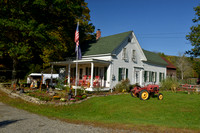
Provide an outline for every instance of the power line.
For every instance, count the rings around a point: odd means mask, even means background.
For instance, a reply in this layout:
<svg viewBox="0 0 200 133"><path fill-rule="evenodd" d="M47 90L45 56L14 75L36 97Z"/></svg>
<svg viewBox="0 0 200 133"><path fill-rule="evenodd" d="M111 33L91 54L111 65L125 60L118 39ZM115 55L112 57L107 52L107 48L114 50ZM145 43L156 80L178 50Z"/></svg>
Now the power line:
<svg viewBox="0 0 200 133"><path fill-rule="evenodd" d="M142 36L144 37L136 37L139 38L162 38L166 39L171 38L186 38L184 37L159 37L161 36L155 37L146 37Z"/></svg>
<svg viewBox="0 0 200 133"><path fill-rule="evenodd" d="M141 35L171 35L176 34L174 35L183 34L188 34L188 32L175 32L173 33L148 33L142 34L144 33L135 34L140 36Z"/></svg>

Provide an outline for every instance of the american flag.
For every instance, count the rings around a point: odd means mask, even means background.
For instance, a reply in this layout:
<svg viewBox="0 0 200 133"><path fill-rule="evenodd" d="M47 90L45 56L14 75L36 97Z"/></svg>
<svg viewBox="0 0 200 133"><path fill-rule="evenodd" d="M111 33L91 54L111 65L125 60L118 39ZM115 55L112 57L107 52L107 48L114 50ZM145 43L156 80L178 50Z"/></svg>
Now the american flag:
<svg viewBox="0 0 200 133"><path fill-rule="evenodd" d="M78 50L79 42L79 23L78 21L77 26L75 33L75 38L76 48L76 52Z"/></svg>
<svg viewBox="0 0 200 133"><path fill-rule="evenodd" d="M79 23L78 21L77 26L75 33L75 39L76 47L75 51L78 52L78 59L82 59L81 48L80 50L79 41Z"/></svg>

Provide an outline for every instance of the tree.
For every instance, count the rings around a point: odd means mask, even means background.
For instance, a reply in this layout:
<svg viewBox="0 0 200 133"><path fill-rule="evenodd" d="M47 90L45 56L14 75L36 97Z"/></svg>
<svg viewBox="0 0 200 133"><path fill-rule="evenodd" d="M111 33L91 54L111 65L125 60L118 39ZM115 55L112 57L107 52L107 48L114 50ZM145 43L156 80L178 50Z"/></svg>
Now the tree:
<svg viewBox="0 0 200 133"><path fill-rule="evenodd" d="M0 56L8 56L12 59L13 65L13 79L15 79L16 73L16 69L19 61L29 61L34 60L35 57L40 57L44 63L44 68L51 61L60 60L67 56L73 56L74 51L75 47L74 40L74 35L77 21L81 22L80 23L80 44L84 42L93 38L94 27L90 22L89 24L90 19L89 10L86 3L82 0L53 0L49 1L39 0L0 0Z"/></svg>
<svg viewBox="0 0 200 133"><path fill-rule="evenodd" d="M190 77L192 74L192 69L193 71L191 63L188 61L187 56L186 58L184 54L181 55L180 53L178 58L177 56L176 62L176 66L179 70L181 74L181 79L184 79L186 77Z"/></svg>
<svg viewBox="0 0 200 133"><path fill-rule="evenodd" d="M190 31L189 35L186 35L186 39L190 41L191 45L195 48L190 49L192 50L186 51L186 54L188 54L192 56L196 57L200 56L200 23L199 25L200 17L200 6L198 6L193 9L197 12L196 13L195 12L196 16L192 21L196 24L189 29L191 29L191 33Z"/></svg>

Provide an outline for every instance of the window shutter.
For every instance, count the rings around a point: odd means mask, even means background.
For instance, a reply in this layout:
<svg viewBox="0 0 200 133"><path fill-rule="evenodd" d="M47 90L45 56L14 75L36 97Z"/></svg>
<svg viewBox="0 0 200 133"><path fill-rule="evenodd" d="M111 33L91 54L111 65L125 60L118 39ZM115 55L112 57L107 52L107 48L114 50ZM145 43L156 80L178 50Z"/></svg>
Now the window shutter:
<svg viewBox="0 0 200 133"><path fill-rule="evenodd" d="M153 72L149 71L149 82L153 81L152 80L152 73Z"/></svg>
<svg viewBox="0 0 200 133"><path fill-rule="evenodd" d="M155 82L157 82L157 72L155 72Z"/></svg>
<svg viewBox="0 0 200 133"><path fill-rule="evenodd" d="M147 80L147 71L145 71L144 74L144 82L148 81Z"/></svg>
<svg viewBox="0 0 200 133"><path fill-rule="evenodd" d="M160 72L159 74L159 82L161 82L161 76L162 76Z"/></svg>
<svg viewBox="0 0 200 133"><path fill-rule="evenodd" d="M104 67L104 80L107 80L107 67Z"/></svg>
<svg viewBox="0 0 200 133"><path fill-rule="evenodd" d="M118 81L121 81L122 79L122 68L119 68L118 75Z"/></svg>
<svg viewBox="0 0 200 133"><path fill-rule="evenodd" d="M126 79L128 79L128 69L126 69Z"/></svg>

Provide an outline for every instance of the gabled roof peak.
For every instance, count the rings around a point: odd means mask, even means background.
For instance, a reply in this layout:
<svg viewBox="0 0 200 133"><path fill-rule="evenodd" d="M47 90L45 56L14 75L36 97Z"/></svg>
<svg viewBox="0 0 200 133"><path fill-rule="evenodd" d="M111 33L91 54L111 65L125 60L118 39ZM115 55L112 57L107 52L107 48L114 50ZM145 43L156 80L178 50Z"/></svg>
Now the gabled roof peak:
<svg viewBox="0 0 200 133"><path fill-rule="evenodd" d="M121 33L108 36L102 37L95 42L93 43L87 44L87 46L81 46L82 51L82 55L85 56L91 55L106 54L112 53L114 49L115 49L131 34L132 34L133 31L127 31L129 32L125 32Z"/></svg>

